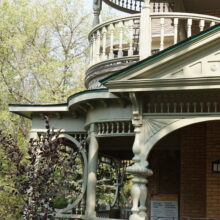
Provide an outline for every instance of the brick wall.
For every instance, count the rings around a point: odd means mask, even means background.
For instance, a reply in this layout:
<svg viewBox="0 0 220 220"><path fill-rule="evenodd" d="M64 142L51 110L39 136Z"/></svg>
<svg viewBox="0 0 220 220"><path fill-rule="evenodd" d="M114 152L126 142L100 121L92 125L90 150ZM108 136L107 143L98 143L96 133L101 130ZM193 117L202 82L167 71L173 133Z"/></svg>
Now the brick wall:
<svg viewBox="0 0 220 220"><path fill-rule="evenodd" d="M203 124L198 124L194 125L181 129L181 167L180 200L180 215L183 217L206 217L206 177L204 173L206 167L205 156L206 130L206 126L203 122Z"/></svg>
<svg viewBox="0 0 220 220"><path fill-rule="evenodd" d="M212 172L212 162L220 159L220 124L219 120L214 122L208 122L207 125L207 143L206 147L207 157L206 161L207 163L206 169L207 179L207 217L210 218L219 218L220 216L220 174Z"/></svg>
<svg viewBox="0 0 220 220"><path fill-rule="evenodd" d="M153 150L149 156L150 167L154 172L153 176L149 178L149 194L172 194L179 193L180 197L180 217L203 218L220 218L220 174L212 172L212 162L220 159L220 121L213 121L189 126L181 129L180 153L174 151L173 154L169 151ZM178 175L178 171L180 171L180 176Z"/></svg>

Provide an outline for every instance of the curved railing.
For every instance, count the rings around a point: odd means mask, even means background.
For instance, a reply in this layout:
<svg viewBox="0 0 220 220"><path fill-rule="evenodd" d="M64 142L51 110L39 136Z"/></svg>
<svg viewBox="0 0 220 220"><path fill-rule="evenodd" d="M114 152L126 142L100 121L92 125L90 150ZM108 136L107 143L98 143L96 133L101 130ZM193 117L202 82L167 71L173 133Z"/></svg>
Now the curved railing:
<svg viewBox="0 0 220 220"><path fill-rule="evenodd" d="M91 31L89 35L90 49L90 66L104 61L108 61L112 62L122 58L130 58L139 55L139 42L140 20L140 13L132 16L120 18L108 21L102 24L98 25ZM165 13L151 13L152 33L152 46L151 50L153 54L154 53L164 49L167 47L175 44L212 26L220 22L220 18L206 15L189 13L174 13L169 12Z"/></svg>
<svg viewBox="0 0 220 220"><path fill-rule="evenodd" d="M124 57L129 57L134 56L139 54L138 48L139 40L140 14L131 16L120 18L108 21L95 27L89 34L90 50L90 66L100 62L108 60L116 59L120 59Z"/></svg>
<svg viewBox="0 0 220 220"><path fill-rule="evenodd" d="M127 13L136 13L140 12L143 5L143 1L141 0L104 0L104 2L114 8Z"/></svg>
<svg viewBox="0 0 220 220"><path fill-rule="evenodd" d="M144 2L144 0L104 0L104 2L114 8L124 12L133 14L135 13L139 13L141 10L143 6ZM167 0L166 2L158 0L154 0L154 1L150 3L152 12L164 12L174 7L174 0Z"/></svg>

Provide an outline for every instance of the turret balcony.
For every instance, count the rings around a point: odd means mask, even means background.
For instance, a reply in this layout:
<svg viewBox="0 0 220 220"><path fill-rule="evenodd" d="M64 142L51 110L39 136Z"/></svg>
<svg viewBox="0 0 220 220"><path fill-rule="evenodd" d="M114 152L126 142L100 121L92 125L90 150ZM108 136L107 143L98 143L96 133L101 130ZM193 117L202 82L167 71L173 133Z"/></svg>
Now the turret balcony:
<svg viewBox="0 0 220 220"><path fill-rule="evenodd" d="M90 80L96 76L103 76L110 72L119 70L131 64L140 60L140 50L147 50L146 46L150 44L147 41L151 41L151 46L150 50L152 55L187 38L188 38L201 32L216 24L220 23L220 18L218 17L206 15L190 13L164 12L157 13L151 13L150 17L151 19L151 38L146 36L146 42L140 41L140 14L136 14L126 17L111 20L95 26L89 35L90 49L90 63L86 78L87 87L92 88L89 84Z"/></svg>

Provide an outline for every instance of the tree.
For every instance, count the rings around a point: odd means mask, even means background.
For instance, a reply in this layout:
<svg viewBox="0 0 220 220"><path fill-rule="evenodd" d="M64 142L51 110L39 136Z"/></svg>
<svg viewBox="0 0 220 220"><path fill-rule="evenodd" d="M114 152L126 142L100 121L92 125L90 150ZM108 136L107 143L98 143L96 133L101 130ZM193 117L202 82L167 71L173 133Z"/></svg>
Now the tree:
<svg viewBox="0 0 220 220"><path fill-rule="evenodd" d="M20 103L28 103L63 102L72 93L82 88L82 84L79 80L85 67L86 55L88 49L86 37L89 29L85 28L88 22L89 17L81 1L71 0L58 1L52 0L44 1L36 0L30 1L26 0L10 1L5 0L0 2L0 13L1 17L0 34L0 40L1 44L0 51L0 75L2 83L1 88L6 91L13 102Z"/></svg>
<svg viewBox="0 0 220 220"><path fill-rule="evenodd" d="M87 42L87 33L90 29L88 27L90 15L82 1L72 0L49 0L45 1L37 0L4 0L0 2L0 14L1 18L0 25L0 121L0 127L6 135L9 134L15 139L20 151L27 156L28 141L26 140L28 135L30 126L28 120L8 112L8 103L28 104L37 103L51 103L66 102L66 98L73 93L83 89L83 74L86 66L88 49ZM14 207L22 203L18 196L12 195L8 196L4 191L0 191L0 219L12 219L11 214ZM11 185L10 180L0 177L0 182ZM3 165L7 167L7 162L0 157ZM8 203L3 202L7 199Z"/></svg>
<svg viewBox="0 0 220 220"><path fill-rule="evenodd" d="M82 149L74 148L74 146L69 145L69 147L66 146L65 139L59 137L60 133L59 131L55 133L53 128L50 127L49 121L48 117L44 117L46 132L41 135L39 139L29 139L28 156L21 152L16 140L9 135L5 135L3 131L0 131L0 147L3 158L5 158L4 165L0 172L1 176L6 180L1 186L4 191L15 197L22 199L24 201L9 208L9 210L14 212L18 209L24 215L27 220L33 219L46 220L51 215L55 214L54 208L58 206L54 203L58 200L56 199L65 198L65 192L68 192L67 198L71 197L70 189L72 192L72 199L76 199L79 186L77 183L77 177L79 178L78 174L74 176L73 173L75 170L79 170L79 161L80 153Z"/></svg>

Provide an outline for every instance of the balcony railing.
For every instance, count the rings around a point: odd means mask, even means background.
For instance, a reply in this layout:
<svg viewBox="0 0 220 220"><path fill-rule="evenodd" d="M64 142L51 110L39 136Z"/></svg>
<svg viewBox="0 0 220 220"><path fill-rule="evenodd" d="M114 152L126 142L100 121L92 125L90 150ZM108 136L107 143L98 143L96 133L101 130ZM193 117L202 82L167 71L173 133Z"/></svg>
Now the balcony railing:
<svg viewBox="0 0 220 220"><path fill-rule="evenodd" d="M95 27L89 34L90 50L90 66L99 63L108 61L112 62L124 59L130 59L135 56L139 55L140 13L131 16L108 21ZM185 13L175 13L168 12L164 13L151 13L152 39L152 46L151 48L152 54L162 50L202 31L220 22L220 18L217 17L199 14Z"/></svg>
<svg viewBox="0 0 220 220"><path fill-rule="evenodd" d="M130 13L136 13L140 12L143 6L144 2L145 1L139 0L105 0L103 1L112 7L125 12ZM154 1L149 4L151 4L152 12L165 12L168 10L173 9L174 3L176 1L172 0L168 0L165 2L158 0L154 0Z"/></svg>

